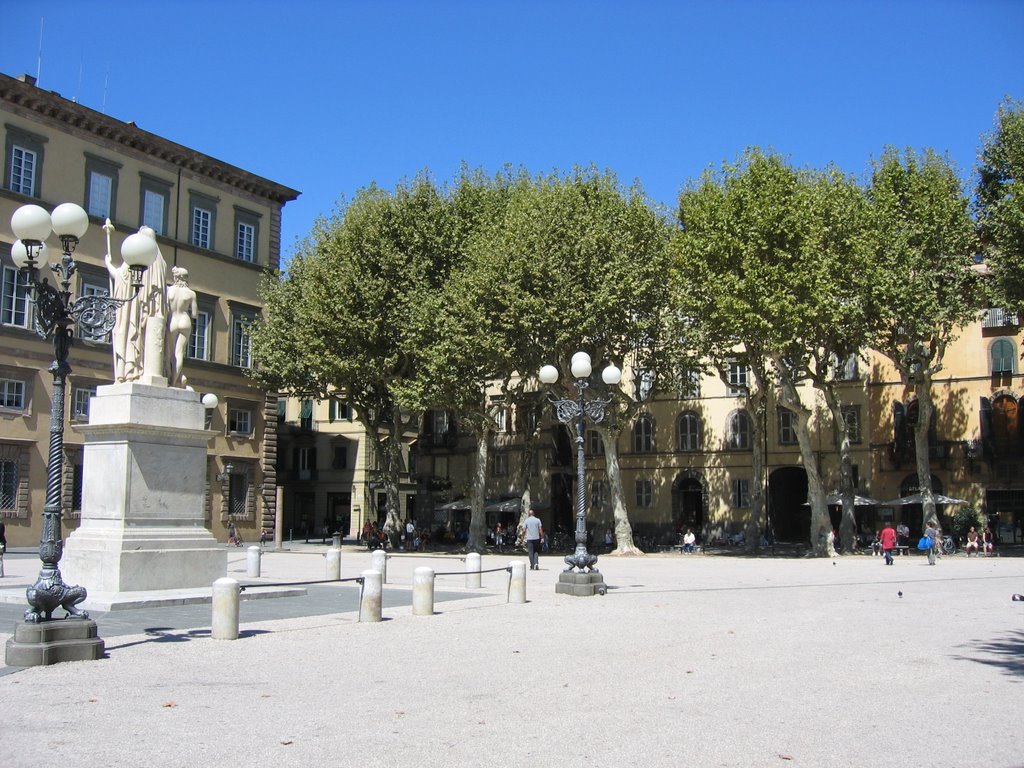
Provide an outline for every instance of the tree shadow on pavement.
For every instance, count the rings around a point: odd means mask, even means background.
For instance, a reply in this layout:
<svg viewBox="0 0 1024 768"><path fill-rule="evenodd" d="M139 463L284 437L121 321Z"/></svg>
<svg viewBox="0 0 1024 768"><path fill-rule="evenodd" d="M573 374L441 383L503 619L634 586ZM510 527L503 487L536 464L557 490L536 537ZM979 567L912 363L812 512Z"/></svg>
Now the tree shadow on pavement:
<svg viewBox="0 0 1024 768"><path fill-rule="evenodd" d="M144 633L147 637L144 639L117 645L106 645L106 651L117 650L149 643L173 643L188 642L192 640L211 637L211 629L197 629L176 631L172 628L162 627L145 628ZM240 630L239 639L255 636L261 634L269 633L268 630Z"/></svg>
<svg viewBox="0 0 1024 768"><path fill-rule="evenodd" d="M1001 637L987 641L973 643L972 646L979 655L961 655L956 658L999 668L1012 675L1024 678L1024 631L1018 630Z"/></svg>

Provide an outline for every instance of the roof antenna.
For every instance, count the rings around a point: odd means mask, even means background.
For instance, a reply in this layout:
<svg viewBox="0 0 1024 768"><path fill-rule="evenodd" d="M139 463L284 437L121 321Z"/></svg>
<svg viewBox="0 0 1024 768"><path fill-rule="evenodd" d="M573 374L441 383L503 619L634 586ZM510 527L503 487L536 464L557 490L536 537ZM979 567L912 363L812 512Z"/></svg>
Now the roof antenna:
<svg viewBox="0 0 1024 768"><path fill-rule="evenodd" d="M105 107L107 96L107 89L109 77L109 63L108 63L105 75L104 82L102 104L101 109L101 113L105 114Z"/></svg>
<svg viewBox="0 0 1024 768"><path fill-rule="evenodd" d="M39 48L38 49L37 66L36 83L38 86L41 71L43 36L44 18L41 16L40 23Z"/></svg>

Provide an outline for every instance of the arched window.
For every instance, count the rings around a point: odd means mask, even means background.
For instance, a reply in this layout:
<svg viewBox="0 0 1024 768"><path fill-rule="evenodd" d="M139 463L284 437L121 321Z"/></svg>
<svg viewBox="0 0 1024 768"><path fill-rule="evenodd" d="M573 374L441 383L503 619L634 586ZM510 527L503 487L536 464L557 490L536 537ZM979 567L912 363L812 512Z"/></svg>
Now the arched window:
<svg viewBox="0 0 1024 768"><path fill-rule="evenodd" d="M652 418L648 415L642 415L637 418L633 428L633 447L635 452L650 452L654 451L654 426Z"/></svg>
<svg viewBox="0 0 1024 768"><path fill-rule="evenodd" d="M727 436L726 445L728 449L735 450L751 450L751 425L749 416L745 410L738 410L731 414L728 421Z"/></svg>
<svg viewBox="0 0 1024 768"><path fill-rule="evenodd" d="M1013 341L1004 338L994 340L990 347L990 371L992 375L1008 374L1013 376L1017 371L1017 356L1015 351Z"/></svg>
<svg viewBox="0 0 1024 768"><path fill-rule="evenodd" d="M691 452L701 450L702 446L701 424L699 416L695 413L689 411L681 414L677 421L677 450L681 452Z"/></svg>

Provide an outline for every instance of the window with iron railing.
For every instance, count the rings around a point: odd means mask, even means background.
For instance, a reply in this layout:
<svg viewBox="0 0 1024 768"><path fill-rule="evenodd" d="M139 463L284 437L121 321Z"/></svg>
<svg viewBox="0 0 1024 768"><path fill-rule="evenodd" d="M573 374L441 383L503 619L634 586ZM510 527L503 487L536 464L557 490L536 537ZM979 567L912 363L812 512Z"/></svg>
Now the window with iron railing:
<svg viewBox="0 0 1024 768"><path fill-rule="evenodd" d="M982 324L983 328L991 328L1014 327L1020 325L1018 315L1014 312L1001 308L994 307L986 310L982 319Z"/></svg>

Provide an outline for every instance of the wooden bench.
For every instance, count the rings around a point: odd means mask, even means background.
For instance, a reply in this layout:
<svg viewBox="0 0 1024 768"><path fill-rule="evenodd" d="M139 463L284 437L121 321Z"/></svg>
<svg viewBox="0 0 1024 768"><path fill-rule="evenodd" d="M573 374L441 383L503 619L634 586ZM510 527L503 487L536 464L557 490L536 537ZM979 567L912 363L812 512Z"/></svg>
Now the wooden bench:
<svg viewBox="0 0 1024 768"><path fill-rule="evenodd" d="M908 556L910 549L909 545L896 545L893 550L896 554L904 556Z"/></svg>

